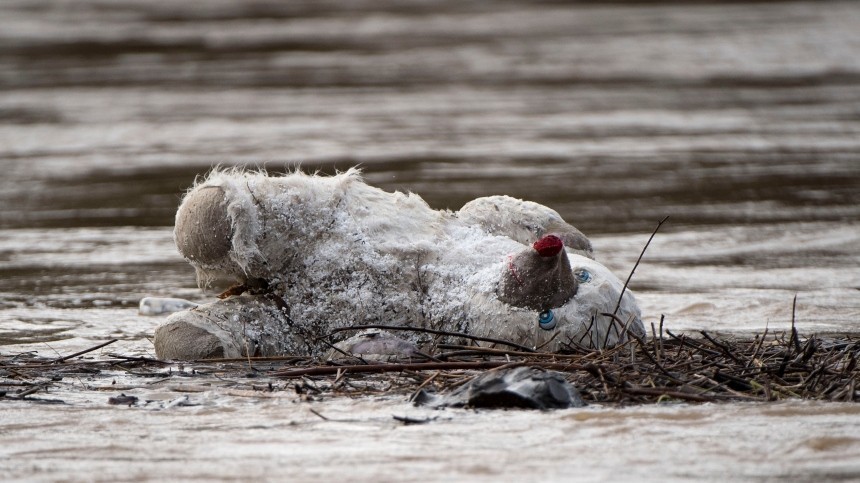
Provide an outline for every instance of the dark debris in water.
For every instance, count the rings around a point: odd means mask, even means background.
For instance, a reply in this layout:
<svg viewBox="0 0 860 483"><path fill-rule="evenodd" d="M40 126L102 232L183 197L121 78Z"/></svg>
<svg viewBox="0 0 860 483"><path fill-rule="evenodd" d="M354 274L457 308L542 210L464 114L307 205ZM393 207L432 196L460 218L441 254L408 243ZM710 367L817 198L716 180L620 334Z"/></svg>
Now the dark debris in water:
<svg viewBox="0 0 860 483"><path fill-rule="evenodd" d="M435 421L438 417L424 418L413 418L405 416L393 415L393 419L402 423L405 425L417 425L426 424Z"/></svg>
<svg viewBox="0 0 860 483"><path fill-rule="evenodd" d="M508 408L541 409L560 409L572 407L581 407L585 405L577 390L565 379L563 373L548 371L538 367L518 366L519 367L491 369L483 373L444 396L430 393L422 389L418 391L413 399L414 404L435 407Z"/></svg>
<svg viewBox="0 0 860 483"><path fill-rule="evenodd" d="M394 396L421 400L431 394L443 394L440 406L554 408L589 404L630 405L677 401L693 402L770 401L793 399L860 401L857 384L860 379L860 338L856 335L802 337L793 329L787 332L724 336L707 333L679 334L654 330L649 340L635 338L623 345L606 350L580 350L566 354L517 351L491 347L439 345L431 362L425 359L363 364L342 364L303 357L277 357L209 360L180 363L114 354L95 358L69 357L50 359L28 354L0 354L0 403L14 401L44 404L64 402L37 398L43 392L83 391L78 377L62 377L72 374L86 375L87 384L109 386L120 374L127 386L147 387L159 383L193 383L213 388L274 393L283 391L300 401L315 401L335 397ZM107 399L112 405L137 405L136 396L123 394ZM190 404L179 400L177 407Z"/></svg>
<svg viewBox="0 0 860 483"><path fill-rule="evenodd" d="M133 405L138 401L138 397L134 396L128 396L124 394L121 394L118 396L108 398L108 404L113 405L127 405L129 406Z"/></svg>

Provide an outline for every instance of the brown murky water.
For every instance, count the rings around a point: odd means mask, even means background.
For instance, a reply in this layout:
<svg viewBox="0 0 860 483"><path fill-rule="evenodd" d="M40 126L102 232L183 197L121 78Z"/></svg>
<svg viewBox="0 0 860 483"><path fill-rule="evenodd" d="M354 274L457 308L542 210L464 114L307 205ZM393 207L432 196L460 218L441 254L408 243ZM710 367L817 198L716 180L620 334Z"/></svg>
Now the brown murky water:
<svg viewBox="0 0 860 483"><path fill-rule="evenodd" d="M149 338L158 319L137 316L137 300L152 295L205 299L171 243L172 216L182 191L214 164L243 164L278 171L296 165L328 172L361 163L371 184L419 193L434 207L455 209L477 196L502 193L546 203L593 238L599 260L626 276L658 219L669 216L632 281L648 323L665 315L669 328L741 332L789 326L794 295L800 333L859 330L860 298L860 6L851 2L672 3L438 2L253 2L81 1L73 4L10 0L0 4L0 353L35 351L42 355L68 354L114 337L113 353L151 354ZM251 479L328 479L349 474L355 480L686 479L847 479L860 477L859 418L853 405L801 403L573 410L548 414L444 411L433 424L404 428L391 421L391 413L425 414L397 399L335 400L319 403L317 409L347 422L321 420L286 396L235 395L212 389L189 394L198 406L151 410L106 406L109 391L85 380L62 394L65 407L0 402L0 479L41 480ZM140 385L136 393L167 401L188 392Z"/></svg>

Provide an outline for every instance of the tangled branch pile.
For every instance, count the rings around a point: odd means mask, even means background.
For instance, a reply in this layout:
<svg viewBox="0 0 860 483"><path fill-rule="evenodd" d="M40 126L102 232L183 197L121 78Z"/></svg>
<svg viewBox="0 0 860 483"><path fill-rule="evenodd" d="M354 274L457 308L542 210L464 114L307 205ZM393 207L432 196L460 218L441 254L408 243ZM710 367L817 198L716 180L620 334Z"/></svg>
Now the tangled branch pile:
<svg viewBox="0 0 860 483"><path fill-rule="evenodd" d="M380 394L413 394L420 389L450 390L484 371L496 368L529 365L562 372L589 403L620 404L643 404L675 400L695 402L744 401L772 401L786 399L811 399L841 401L858 401L860 341L854 336L802 338L793 330L775 334L764 333L753 337L718 337L705 332L694 335L677 335L661 331L648 340L637 339L609 350L556 354L473 346L440 345L438 353L423 360L404 360L382 363L370 362L356 357L345 363L315 361L305 357L253 358L238 360L210 360L181 364L151 359L110 354L107 358L85 359L80 356L96 348L57 359L0 355L0 399L27 400L40 392L61 386L64 377L84 373L92 380L115 377L119 370L127 377L167 380L180 377L197 379L213 386L273 391L290 390L310 398Z"/></svg>

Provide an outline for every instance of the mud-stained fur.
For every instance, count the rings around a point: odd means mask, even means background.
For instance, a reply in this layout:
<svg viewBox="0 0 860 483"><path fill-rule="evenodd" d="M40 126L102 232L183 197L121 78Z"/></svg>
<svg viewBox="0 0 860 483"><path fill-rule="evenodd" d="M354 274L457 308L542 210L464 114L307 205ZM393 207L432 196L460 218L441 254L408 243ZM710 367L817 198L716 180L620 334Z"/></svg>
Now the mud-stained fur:
<svg viewBox="0 0 860 483"><path fill-rule="evenodd" d="M156 350L160 357L183 359L205 357L209 344L193 348L176 342L180 326L198 335L201 328L223 341L215 351L227 357L249 354L321 354L328 346L318 338L336 328L367 324L405 325L440 329L502 339L558 352L573 346L611 346L626 338L621 326L599 313L613 311L623 284L603 266L590 258L592 246L582 234L547 207L503 196L475 200L458 212L432 210L417 194L391 193L367 185L356 168L331 177L294 172L280 177L238 170L216 170L187 193L177 212L175 238L180 252L195 268L201 285L220 278L265 289L174 314L156 330ZM618 316L634 330L643 331L634 297L626 292ZM536 255L532 243L553 234L567 246ZM537 321L551 310L555 326L542 328ZM555 273L544 284L541 266L554 267ZM412 334L413 343L427 344L430 336ZM510 289L511 283L521 283L526 289Z"/></svg>

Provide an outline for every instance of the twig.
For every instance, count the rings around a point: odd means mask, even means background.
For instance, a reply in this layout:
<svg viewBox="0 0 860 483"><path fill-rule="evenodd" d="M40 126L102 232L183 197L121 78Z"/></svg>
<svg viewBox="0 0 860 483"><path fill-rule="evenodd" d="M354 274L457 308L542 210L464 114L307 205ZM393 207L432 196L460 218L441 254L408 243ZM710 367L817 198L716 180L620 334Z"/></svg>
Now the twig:
<svg viewBox="0 0 860 483"><path fill-rule="evenodd" d="M523 365L524 361L509 362L505 361L475 361L473 362L452 362L400 363L359 365L329 366L318 366L300 369L293 369L282 371L277 371L271 374L272 377L290 378L294 377L336 374L339 369L353 373L377 373L409 371L466 369L493 369L505 366ZM569 363L549 363L533 362L528 365L557 370L568 371L582 370L585 366Z"/></svg>
<svg viewBox="0 0 860 483"><path fill-rule="evenodd" d="M762 347L768 332L768 327L766 326L763 333L762 333L760 338L755 346L751 356L746 366L747 370L754 363L759 351Z"/></svg>
<svg viewBox="0 0 860 483"><path fill-rule="evenodd" d="M27 396L37 392L43 389L46 389L50 384L39 384L19 393L14 395L15 398L23 398Z"/></svg>
<svg viewBox="0 0 860 483"><path fill-rule="evenodd" d="M392 415L393 419L402 423L405 425L412 425L425 424L436 420L438 417L430 417L423 419L418 419L412 418L405 416Z"/></svg>
<svg viewBox="0 0 860 483"><path fill-rule="evenodd" d="M655 325L652 321L651 326L652 336L652 340L654 347L655 358L659 363L661 358L660 354L658 338L656 331Z"/></svg>
<svg viewBox="0 0 860 483"><path fill-rule="evenodd" d="M323 420L328 421L330 419L319 412L312 408L309 408L309 411Z"/></svg>
<svg viewBox="0 0 860 483"><path fill-rule="evenodd" d="M549 340L548 340L544 343L540 345L535 348L535 352L539 351L543 348L550 344L560 333L560 331L555 331L555 332Z"/></svg>
<svg viewBox="0 0 860 483"><path fill-rule="evenodd" d="M73 354L61 357L54 360L53 363L57 363L62 362L69 359L80 356L99 349L106 346L114 343L118 341L118 339L112 339L108 341L87 349L77 352Z"/></svg>
<svg viewBox="0 0 860 483"><path fill-rule="evenodd" d="M274 377L282 377L287 378L305 376L336 374L340 369L351 373L396 372L407 370L419 371L424 370L469 369L486 369L495 368L507 364L507 361L481 361L479 362L458 362L428 363L401 363L335 366L317 366L300 369L293 369L282 371L277 371L270 375Z"/></svg>
<svg viewBox="0 0 860 483"><path fill-rule="evenodd" d="M792 309L791 330L791 334L790 341L793 340L797 352L800 352L801 350L799 339L795 324L796 320L796 310L797 294L795 294L793 298Z"/></svg>
<svg viewBox="0 0 860 483"><path fill-rule="evenodd" d="M412 402L421 390L433 381L441 374L441 371L437 371L432 375L425 380L414 390L413 395L409 398Z"/></svg>
<svg viewBox="0 0 860 483"><path fill-rule="evenodd" d="M114 353L108 353L107 356L116 359L120 359L117 361L113 361L121 364L127 362L150 363L155 364L170 365L174 364L173 362L156 359L148 357L140 356L128 356L120 354Z"/></svg>
<svg viewBox="0 0 860 483"><path fill-rule="evenodd" d="M616 306L612 314L617 314L629 283L634 273L642 259L650 243L662 225L670 216L666 216L661 220L660 220L640 253L638 258L625 282L621 292Z"/></svg>
<svg viewBox="0 0 860 483"><path fill-rule="evenodd" d="M403 326L392 326L386 325L372 324L370 325L362 325L338 328L333 330L327 335L317 338L317 340L328 338L337 333L352 330L378 329L382 330L422 332L455 337L461 337L473 340L505 345L527 352L536 352L535 349L504 340L487 337L483 337L457 332L445 331L427 328Z"/></svg>
<svg viewBox="0 0 860 483"><path fill-rule="evenodd" d="M451 345L447 344L440 344L438 348L445 349L458 349L465 353L467 351L472 354L498 355L537 358L568 359L581 359L583 355L563 354L544 352L538 352L532 353L493 348L476 346ZM450 353L442 353L446 356Z"/></svg>
<svg viewBox="0 0 860 483"><path fill-rule="evenodd" d="M639 395L660 396L664 396L698 402L712 402L713 398L705 396L677 391L663 387L656 387L652 388L631 386L633 387L622 387L621 390L629 394Z"/></svg>
<svg viewBox="0 0 860 483"><path fill-rule="evenodd" d="M659 326L659 343L660 357L657 359L660 360L664 351L663 336L663 329L665 316L666 315L662 314L661 315Z"/></svg>
<svg viewBox="0 0 860 483"><path fill-rule="evenodd" d="M268 356L264 357L250 357L250 360L254 362L294 362L310 360L312 358L308 356ZM217 363L242 362L246 362L248 358L241 357L239 358L221 358L199 359L187 362L206 363ZM160 361L155 359L151 359L150 362L158 362L166 364L172 364L175 362Z"/></svg>
<svg viewBox="0 0 860 483"><path fill-rule="evenodd" d="M742 361L732 353L729 347L711 337L705 330L699 331L703 336L715 346L722 350L724 354L737 363L742 363Z"/></svg>
<svg viewBox="0 0 860 483"><path fill-rule="evenodd" d="M678 336L673 333L667 329L666 332L672 338L679 341L683 345L702 352L707 355L714 356L720 355L720 353L706 348L702 346L702 344L693 341L684 336Z"/></svg>

